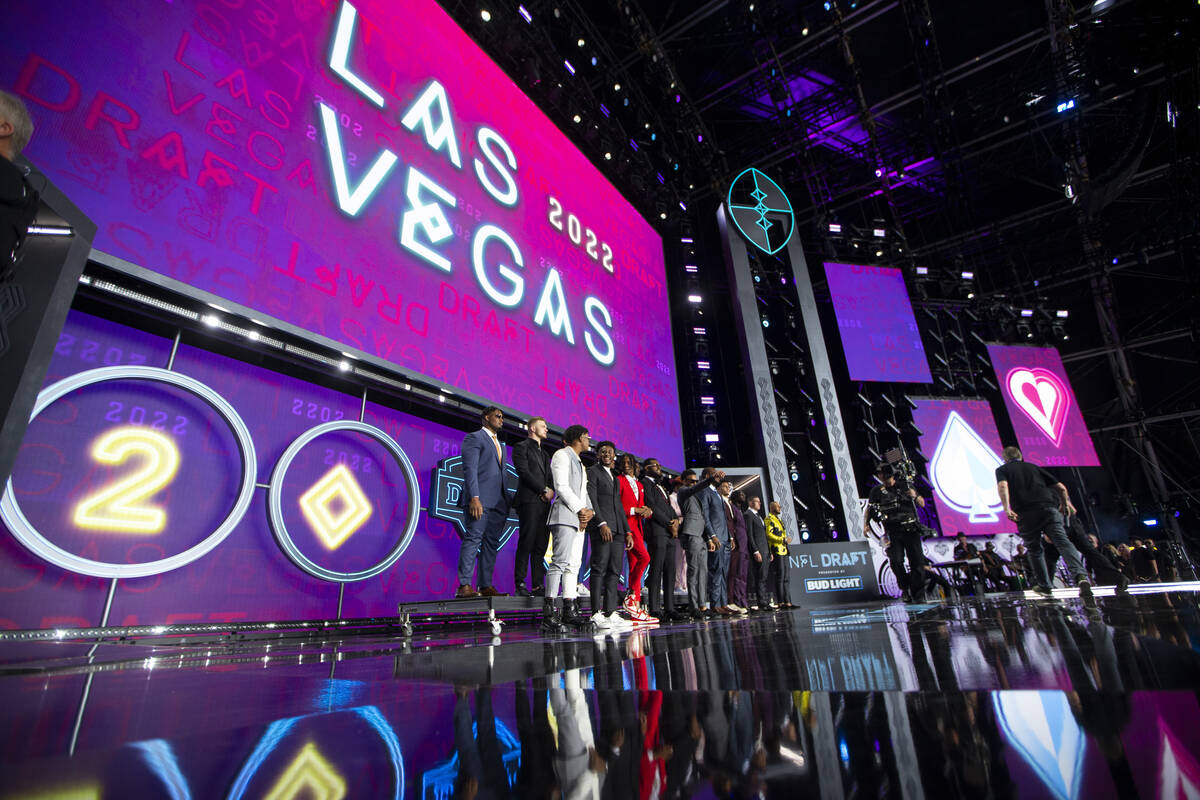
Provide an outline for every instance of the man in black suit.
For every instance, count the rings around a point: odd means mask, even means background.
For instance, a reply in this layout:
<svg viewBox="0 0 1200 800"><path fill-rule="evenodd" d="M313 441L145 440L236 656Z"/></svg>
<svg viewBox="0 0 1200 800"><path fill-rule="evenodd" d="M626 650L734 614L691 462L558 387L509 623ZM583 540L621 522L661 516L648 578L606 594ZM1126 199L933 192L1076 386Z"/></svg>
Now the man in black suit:
<svg viewBox="0 0 1200 800"><path fill-rule="evenodd" d="M762 499L756 496L750 498L747 503L748 510L744 515L747 526L747 534L750 562L750 584L747 593L754 598L752 608L756 607L760 610L768 610L770 601L767 587L771 556L767 540L765 522L761 515Z"/></svg>
<svg viewBox="0 0 1200 800"><path fill-rule="evenodd" d="M590 585L592 614L591 621L596 628L604 630L613 626L626 627L616 612L619 605L619 582L625 555L628 524L613 469L615 462L615 444L606 440L597 445L598 462L587 469L587 492L594 515L587 526L592 548Z"/></svg>
<svg viewBox="0 0 1200 800"><path fill-rule="evenodd" d="M649 598L648 603L650 615L664 621L682 621L691 617L675 611L674 604L674 589L678 547L678 533L682 518L676 514L670 503L667 490L662 483L663 476L659 462L652 457L643 462L642 479L646 507L651 508L651 516L644 521L646 540L650 556L648 575Z"/></svg>
<svg viewBox="0 0 1200 800"><path fill-rule="evenodd" d="M528 421L529 437L513 448L512 456L519 480L515 501L518 509L519 531L514 570L514 583L519 596L544 596L545 556L549 543L550 532L548 522L549 507L554 495L550 464L551 456L544 444L548 434L545 418L535 417ZM525 582L527 568L531 578L529 589Z"/></svg>

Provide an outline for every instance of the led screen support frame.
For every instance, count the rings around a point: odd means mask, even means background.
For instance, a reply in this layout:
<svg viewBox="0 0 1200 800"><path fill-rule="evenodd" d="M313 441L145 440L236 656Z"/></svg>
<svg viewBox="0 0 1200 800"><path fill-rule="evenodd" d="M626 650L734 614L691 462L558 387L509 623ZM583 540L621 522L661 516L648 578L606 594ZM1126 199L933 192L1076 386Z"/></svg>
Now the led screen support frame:
<svg viewBox="0 0 1200 800"><path fill-rule="evenodd" d="M760 449L770 475L775 498L781 505L790 541L799 541L790 478L787 472L782 433L774 397L774 386L760 325L746 246L741 237L732 235L725 209L721 206L716 214L728 267L734 279L736 302L735 309L751 393L758 414L756 443ZM790 236L785 247L797 296L797 305L802 317L830 444L830 455L838 488L837 504L846 522L848 540L862 539L862 513L859 507L858 489L824 335L820 325L815 296L802 246L797 236Z"/></svg>

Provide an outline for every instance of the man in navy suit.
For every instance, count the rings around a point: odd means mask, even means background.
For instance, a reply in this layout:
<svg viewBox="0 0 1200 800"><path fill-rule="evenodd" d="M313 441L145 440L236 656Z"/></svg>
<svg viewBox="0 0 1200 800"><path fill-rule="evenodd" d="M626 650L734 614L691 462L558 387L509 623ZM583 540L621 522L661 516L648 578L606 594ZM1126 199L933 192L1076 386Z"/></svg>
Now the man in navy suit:
<svg viewBox="0 0 1200 800"><path fill-rule="evenodd" d="M465 485L463 498L465 502L465 533L462 538L458 567L459 585L455 597L502 596L492 584L497 554L511 501L504 482L504 449L498 437L504 418L503 412L495 406L490 406L482 412L483 428L464 437L461 451ZM479 561L478 592L471 588L471 584L477 556Z"/></svg>
<svg viewBox="0 0 1200 800"><path fill-rule="evenodd" d="M735 613L729 608L728 587L727 580L733 544L731 540L724 499L719 492L717 486L710 483L707 489L699 492L696 496L699 501L704 520L706 536L710 541L716 540L716 550L710 552L708 558L709 574L708 578L709 598L714 610L721 616L729 616ZM716 472L714 468L708 467L703 470L701 477L703 482L713 478Z"/></svg>

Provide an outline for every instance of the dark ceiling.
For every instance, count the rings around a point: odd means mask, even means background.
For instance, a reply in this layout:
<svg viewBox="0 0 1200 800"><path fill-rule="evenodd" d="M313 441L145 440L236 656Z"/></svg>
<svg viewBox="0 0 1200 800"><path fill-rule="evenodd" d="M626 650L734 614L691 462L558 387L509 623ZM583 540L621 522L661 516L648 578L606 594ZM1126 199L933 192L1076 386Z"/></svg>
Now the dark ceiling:
<svg viewBox="0 0 1200 800"><path fill-rule="evenodd" d="M514 2L446 2L449 10L665 234L669 266L680 228L707 229L732 177L750 165L765 171L790 192L809 261L856 255L848 249L878 225L889 231L879 263L929 270L929 278L911 282L915 296L969 306L988 321L990 338L1056 344L1066 359L1086 418L1116 484L1140 483L1131 493L1156 494L1145 482L1143 439L1155 446L1172 504L1184 504L1200 492L1200 405L1200 266L1196 262L1200 208L1200 45L1195 2L1015 0L989 4L956 0L630 2L626 0L528 0L526 21ZM1051 319L1026 334L1005 312L1024 305L1070 311L1069 324L1054 330ZM716 269L705 281L721 284L724 272ZM843 224L842 236L830 235L829 223Z"/></svg>

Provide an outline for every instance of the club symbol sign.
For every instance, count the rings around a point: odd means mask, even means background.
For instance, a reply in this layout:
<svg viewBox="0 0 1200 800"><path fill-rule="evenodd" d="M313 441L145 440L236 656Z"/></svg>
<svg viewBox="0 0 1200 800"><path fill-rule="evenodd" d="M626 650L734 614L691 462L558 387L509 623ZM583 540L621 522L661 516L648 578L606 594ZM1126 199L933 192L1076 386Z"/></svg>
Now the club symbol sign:
<svg viewBox="0 0 1200 800"><path fill-rule="evenodd" d="M1041 368L1018 367L1009 371L1005 379L1005 385L1010 397L1027 417L1051 440L1056 447L1060 447L1070 402L1070 395L1062 381L1054 372Z"/></svg>
<svg viewBox="0 0 1200 800"><path fill-rule="evenodd" d="M997 522L1002 508L993 471L1003 463L984 439L956 412L952 411L948 416L929 466L931 482L938 497L951 508L968 516L971 523Z"/></svg>
<svg viewBox="0 0 1200 800"><path fill-rule="evenodd" d="M774 254L783 248L790 239L794 230L794 213L790 202L783 190L771 179L755 168L749 168L740 173L731 184L727 198L727 206L733 222L746 240L768 254Z"/></svg>

